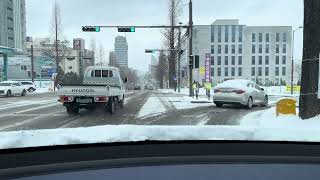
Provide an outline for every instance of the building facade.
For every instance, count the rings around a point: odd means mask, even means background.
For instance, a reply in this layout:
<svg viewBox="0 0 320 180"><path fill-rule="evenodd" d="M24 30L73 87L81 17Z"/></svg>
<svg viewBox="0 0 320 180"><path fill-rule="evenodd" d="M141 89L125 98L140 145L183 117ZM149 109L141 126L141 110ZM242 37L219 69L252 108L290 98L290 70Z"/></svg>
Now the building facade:
<svg viewBox="0 0 320 180"><path fill-rule="evenodd" d="M211 79L214 84L229 79L249 79L263 85L285 83L283 82L290 83L291 79L291 62L292 26L252 26L240 25L238 20L217 20L212 25L194 26L193 37L193 54L199 55L200 61L200 66L204 67L205 59L205 53L211 53ZM202 84L204 81L204 76L196 73L194 73L194 79L198 79Z"/></svg>
<svg viewBox="0 0 320 180"><path fill-rule="evenodd" d="M127 42L126 37L120 36L116 36L115 39L114 49L115 53L115 58L116 64L119 68L123 70L127 70L128 68L128 46Z"/></svg>
<svg viewBox="0 0 320 180"><path fill-rule="evenodd" d="M109 65L111 66L115 66L116 65L116 61L115 58L116 60L115 53L114 51L110 51L109 54Z"/></svg>
<svg viewBox="0 0 320 180"><path fill-rule="evenodd" d="M21 50L25 50L26 34L26 21L25 4L25 0L1 0L0 3L0 46L3 46L12 48L16 48Z"/></svg>

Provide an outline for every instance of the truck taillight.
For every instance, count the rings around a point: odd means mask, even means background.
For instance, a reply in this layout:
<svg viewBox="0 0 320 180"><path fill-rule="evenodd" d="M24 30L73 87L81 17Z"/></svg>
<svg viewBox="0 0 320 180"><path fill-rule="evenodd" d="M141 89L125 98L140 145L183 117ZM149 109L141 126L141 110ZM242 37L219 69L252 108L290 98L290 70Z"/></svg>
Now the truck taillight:
<svg viewBox="0 0 320 180"><path fill-rule="evenodd" d="M63 102L72 102L73 101L73 97L71 96L60 96L60 101Z"/></svg>
<svg viewBox="0 0 320 180"><path fill-rule="evenodd" d="M95 97L95 102L106 102L107 101L107 97L105 96L98 96L100 97Z"/></svg>

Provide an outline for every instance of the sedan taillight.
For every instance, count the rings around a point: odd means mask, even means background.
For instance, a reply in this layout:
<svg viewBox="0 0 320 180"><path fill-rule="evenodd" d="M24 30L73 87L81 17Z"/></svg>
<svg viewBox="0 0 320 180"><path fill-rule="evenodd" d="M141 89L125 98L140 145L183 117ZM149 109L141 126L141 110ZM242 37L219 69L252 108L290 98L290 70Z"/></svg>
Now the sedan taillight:
<svg viewBox="0 0 320 180"><path fill-rule="evenodd" d="M243 90L234 90L231 92L234 92L238 94L242 94L246 92Z"/></svg>

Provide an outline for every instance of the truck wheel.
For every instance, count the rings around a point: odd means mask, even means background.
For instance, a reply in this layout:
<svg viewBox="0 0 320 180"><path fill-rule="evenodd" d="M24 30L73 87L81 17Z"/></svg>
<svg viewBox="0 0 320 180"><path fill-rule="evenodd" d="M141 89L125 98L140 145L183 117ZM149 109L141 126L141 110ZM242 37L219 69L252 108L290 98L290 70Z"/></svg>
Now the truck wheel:
<svg viewBox="0 0 320 180"><path fill-rule="evenodd" d="M124 98L123 96L122 100L119 101L119 104L120 108L124 108Z"/></svg>
<svg viewBox="0 0 320 180"><path fill-rule="evenodd" d="M68 114L78 114L79 112L79 107L72 105L68 105L70 104L66 105L66 109Z"/></svg>
<svg viewBox="0 0 320 180"><path fill-rule="evenodd" d="M110 114L114 114L115 110L115 103L113 98L110 98L108 102L107 109Z"/></svg>

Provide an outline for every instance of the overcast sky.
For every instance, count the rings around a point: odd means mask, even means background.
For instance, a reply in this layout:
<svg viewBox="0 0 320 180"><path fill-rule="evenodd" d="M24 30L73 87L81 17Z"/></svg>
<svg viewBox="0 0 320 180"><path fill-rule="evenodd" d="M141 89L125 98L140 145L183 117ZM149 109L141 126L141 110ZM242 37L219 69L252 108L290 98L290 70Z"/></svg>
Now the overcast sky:
<svg viewBox="0 0 320 180"><path fill-rule="evenodd" d="M143 53L145 48L161 48L161 34L160 30L152 29L136 29L136 33L118 33L116 29L102 29L100 33L83 33L80 26L87 25L162 25L167 24L167 18L168 0L57 0L61 8L63 31L64 36L71 42L73 38L84 38L86 41L86 48L90 48L90 39L94 38L98 47L102 45L104 48L107 61L109 51L113 50L115 36L122 35L127 37L129 49L129 67L143 71L147 71L152 55ZM289 26L297 27L303 24L303 0L193 0L194 6L194 24L211 24L217 19L239 19L241 24L252 26L256 25ZM50 34L51 23L54 0L26 0L27 22L27 35L35 38L48 37ZM302 30L296 32L295 51L295 59L301 59L302 49ZM184 6L184 13L179 20L185 24L188 22L188 7ZM184 4L188 4L188 0L182 0Z"/></svg>

